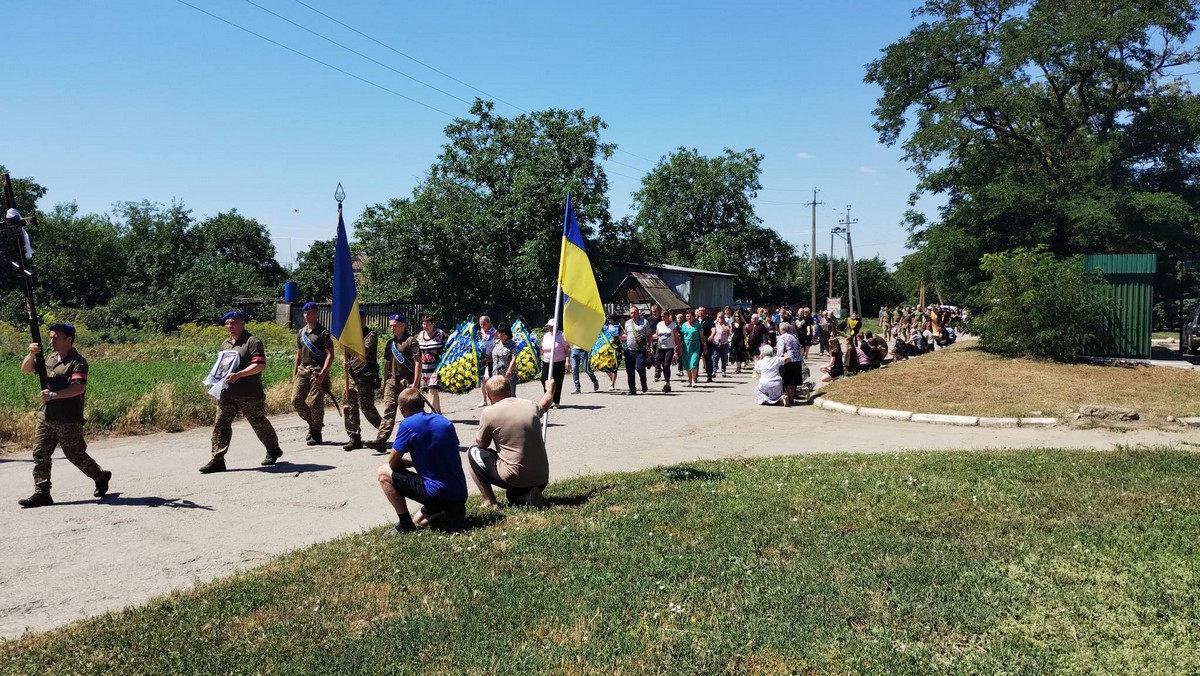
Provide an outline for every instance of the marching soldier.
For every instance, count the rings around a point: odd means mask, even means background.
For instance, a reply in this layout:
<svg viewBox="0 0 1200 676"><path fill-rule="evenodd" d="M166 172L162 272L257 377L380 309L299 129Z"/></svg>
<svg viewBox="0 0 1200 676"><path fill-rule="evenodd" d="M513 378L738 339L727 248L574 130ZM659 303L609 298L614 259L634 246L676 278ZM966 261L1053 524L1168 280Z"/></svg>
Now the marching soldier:
<svg viewBox="0 0 1200 676"><path fill-rule="evenodd" d="M381 424L381 417L374 404L379 370L377 355L377 333L365 325L365 312L360 312L360 316L363 320L363 343L366 356L365 362L358 359L356 355L346 351L343 365L348 376L343 408L343 416L345 428L349 436L349 440L343 447L344 452L364 448L361 438L359 414L360 410L369 423L378 429Z"/></svg>
<svg viewBox="0 0 1200 676"><path fill-rule="evenodd" d="M229 448L232 434L232 423L239 412L246 418L260 441L266 449L266 455L260 464L264 466L274 465L282 453L275 430L265 414L266 400L261 374L266 367L265 349L261 341L244 328L247 317L240 309L225 313L223 320L229 337L221 344L221 351L236 351L238 356L237 366L225 379L228 384L218 400L218 412L213 428L211 460L198 471L203 474L226 471L225 456Z"/></svg>
<svg viewBox="0 0 1200 676"><path fill-rule="evenodd" d="M414 383L419 366L418 355L418 342L416 336L408 334L406 314L400 313L389 316L389 327L393 336L387 341L384 352L383 377L383 402L384 410L377 428L377 438L366 444L380 453L387 453L390 449L389 439L396 418L399 393Z"/></svg>
<svg viewBox="0 0 1200 676"><path fill-rule="evenodd" d="M88 374L88 362L74 349L75 329L71 324L55 323L48 328L50 345L54 351L44 358L48 385L41 393L43 404L38 416L35 447L33 452L35 493L17 502L23 509L55 504L51 495L51 458L55 447L61 445L67 459L95 482L94 497L101 498L107 493L112 473L104 470L89 456L84 436L84 397ZM35 355L42 351L41 345L31 342L28 354L21 363L21 370L26 373L35 373Z"/></svg>
<svg viewBox="0 0 1200 676"><path fill-rule="evenodd" d="M308 423L309 430L306 439L309 446L323 444L322 433L326 392L329 387L327 379L334 353L331 333L319 323L319 315L316 303L308 302L302 308L306 325L298 331L293 373L292 403L299 416Z"/></svg>

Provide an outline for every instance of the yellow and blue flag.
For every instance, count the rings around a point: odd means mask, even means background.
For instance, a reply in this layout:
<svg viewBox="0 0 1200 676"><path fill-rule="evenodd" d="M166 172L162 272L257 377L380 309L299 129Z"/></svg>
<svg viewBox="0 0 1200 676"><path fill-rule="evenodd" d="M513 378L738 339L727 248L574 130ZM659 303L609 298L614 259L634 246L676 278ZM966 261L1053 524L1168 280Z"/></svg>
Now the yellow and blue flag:
<svg viewBox="0 0 1200 676"><path fill-rule="evenodd" d="M345 350L354 354L360 361L365 361L366 355L363 339L363 329L359 311L359 305L350 252L342 214L341 204L339 202L337 234L334 257L334 264L331 335Z"/></svg>
<svg viewBox="0 0 1200 676"><path fill-rule="evenodd" d="M582 233L579 227L569 193L566 199L558 279L564 298L563 312L560 325L566 341L575 345L590 345L604 325L604 311L594 273L588 257Z"/></svg>

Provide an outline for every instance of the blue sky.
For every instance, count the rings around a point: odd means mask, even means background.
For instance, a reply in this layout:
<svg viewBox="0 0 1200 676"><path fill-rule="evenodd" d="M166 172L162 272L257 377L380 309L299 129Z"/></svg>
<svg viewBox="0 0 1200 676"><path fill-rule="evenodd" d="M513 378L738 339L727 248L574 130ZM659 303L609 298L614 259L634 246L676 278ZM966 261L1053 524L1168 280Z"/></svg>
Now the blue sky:
<svg viewBox="0 0 1200 676"><path fill-rule="evenodd" d="M43 205L75 200L83 212L106 212L119 200L184 201L199 218L233 208L268 225L285 264L315 240L332 238L337 224L332 192L339 181L345 185L347 217L353 221L365 206L409 194L438 154L449 115L464 116L470 105L340 49L255 7L245 0L186 0L193 5L443 112L424 107L307 60L172 0L9 0L0 16L6 38L7 86L0 160L16 176L34 178L50 189ZM881 146L870 126L877 89L863 82L864 65L911 28L913 2L872 0L835 2L444 2L303 0L308 4L443 72L525 110L583 108L609 124L604 138L621 149L607 165L613 216L631 213L631 195L656 159L683 145L710 154L753 147L766 156L757 210L764 222L800 247L810 242L812 187L818 187L818 251L828 250L831 228L851 203L857 257L881 254L892 264L902 256L907 233L899 223L915 179L902 162L900 149ZM292 0L252 1L467 102L479 93L342 28ZM514 116L521 111L498 102L497 113Z"/></svg>

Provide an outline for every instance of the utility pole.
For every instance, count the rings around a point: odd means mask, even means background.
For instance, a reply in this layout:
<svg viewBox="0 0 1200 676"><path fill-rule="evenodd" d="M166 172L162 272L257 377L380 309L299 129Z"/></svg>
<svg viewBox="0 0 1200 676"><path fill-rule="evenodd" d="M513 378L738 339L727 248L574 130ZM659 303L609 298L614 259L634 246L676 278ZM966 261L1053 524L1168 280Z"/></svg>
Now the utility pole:
<svg viewBox="0 0 1200 676"><path fill-rule="evenodd" d="M810 273L811 289L811 300L810 309L816 312L817 304L817 296L815 276L816 270L816 207L825 203L817 201L818 189L814 187L813 193L813 200L807 204L812 207L812 237L810 253L811 253Z"/></svg>
<svg viewBox="0 0 1200 676"><path fill-rule="evenodd" d="M847 205L845 219L839 222L845 227L845 233L847 245L847 250L849 311L851 315L855 310L858 293L857 279L853 254L851 234L850 226L859 221L856 219L852 219L850 215L851 211L851 205ZM863 309L859 307L860 314Z"/></svg>
<svg viewBox="0 0 1200 676"><path fill-rule="evenodd" d="M828 298L832 298L834 294L834 287L833 283L834 277L834 262L835 258L834 249L834 236L845 232L845 228L835 226L830 232L831 236L830 242L828 271L829 279Z"/></svg>

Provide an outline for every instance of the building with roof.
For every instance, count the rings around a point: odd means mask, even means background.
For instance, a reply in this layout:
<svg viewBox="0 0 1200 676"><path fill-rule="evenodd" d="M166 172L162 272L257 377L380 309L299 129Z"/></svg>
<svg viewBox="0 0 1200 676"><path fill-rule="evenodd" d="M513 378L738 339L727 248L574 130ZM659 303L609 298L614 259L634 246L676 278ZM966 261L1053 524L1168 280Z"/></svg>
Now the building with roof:
<svg viewBox="0 0 1200 676"><path fill-rule="evenodd" d="M609 302L617 302L614 297L618 290L632 273L651 274L676 297L686 304L684 308L701 306L718 307L734 303L734 274L668 265L658 265L620 261L610 262L608 271L600 282L600 294L602 299L613 299ZM650 288L657 289L652 293L662 293L652 282L646 289L646 294L651 294Z"/></svg>

